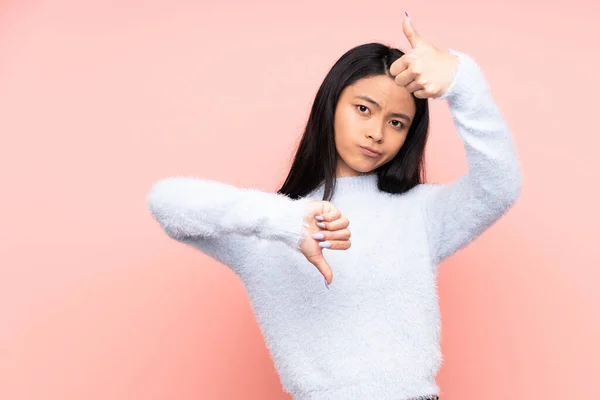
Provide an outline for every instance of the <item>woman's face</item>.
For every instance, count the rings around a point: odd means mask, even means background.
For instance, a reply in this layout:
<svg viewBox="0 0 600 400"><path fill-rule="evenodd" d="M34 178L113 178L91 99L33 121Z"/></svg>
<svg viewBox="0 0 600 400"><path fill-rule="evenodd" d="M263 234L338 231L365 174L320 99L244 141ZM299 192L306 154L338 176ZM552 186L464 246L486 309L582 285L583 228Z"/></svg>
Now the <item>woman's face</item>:
<svg viewBox="0 0 600 400"><path fill-rule="evenodd" d="M416 110L414 100L406 88L396 85L393 79L386 75L380 75L361 79L343 90L336 107L334 124L335 136L335 143L338 155L336 176L355 176L370 172L389 161L397 154L405 140Z"/></svg>

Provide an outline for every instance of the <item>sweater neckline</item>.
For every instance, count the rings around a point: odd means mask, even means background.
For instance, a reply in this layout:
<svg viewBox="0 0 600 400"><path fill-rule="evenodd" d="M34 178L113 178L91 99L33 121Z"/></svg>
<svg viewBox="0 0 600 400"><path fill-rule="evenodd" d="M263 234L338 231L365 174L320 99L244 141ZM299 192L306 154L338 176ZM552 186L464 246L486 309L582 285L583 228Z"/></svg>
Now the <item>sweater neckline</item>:
<svg viewBox="0 0 600 400"><path fill-rule="evenodd" d="M374 193L379 192L378 183L378 175L375 173L363 174L365 175L336 177L335 180L335 186L333 195L336 196L360 193ZM322 196L324 190L324 182L323 181L314 193Z"/></svg>
<svg viewBox="0 0 600 400"><path fill-rule="evenodd" d="M336 177L335 191L340 193L343 192L348 191L357 192L355 191L364 192L374 192L379 190L377 186L378 182L378 175L375 173L363 174L365 175Z"/></svg>

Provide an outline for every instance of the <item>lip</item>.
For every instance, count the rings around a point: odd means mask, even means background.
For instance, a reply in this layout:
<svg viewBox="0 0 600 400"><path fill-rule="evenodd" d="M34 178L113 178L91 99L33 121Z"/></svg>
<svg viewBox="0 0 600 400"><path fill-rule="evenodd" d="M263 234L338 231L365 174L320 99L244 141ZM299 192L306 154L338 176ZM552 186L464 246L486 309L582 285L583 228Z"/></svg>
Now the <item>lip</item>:
<svg viewBox="0 0 600 400"><path fill-rule="evenodd" d="M373 158L377 158L381 156L383 154L382 153L374 149L367 146L359 146L359 147L362 151L363 154L369 157Z"/></svg>

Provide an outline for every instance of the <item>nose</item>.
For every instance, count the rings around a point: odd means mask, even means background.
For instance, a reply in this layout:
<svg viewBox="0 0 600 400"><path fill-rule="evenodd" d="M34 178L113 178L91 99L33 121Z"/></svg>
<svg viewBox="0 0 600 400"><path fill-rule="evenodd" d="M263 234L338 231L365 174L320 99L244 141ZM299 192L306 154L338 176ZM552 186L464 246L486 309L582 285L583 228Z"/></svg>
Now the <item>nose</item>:
<svg viewBox="0 0 600 400"><path fill-rule="evenodd" d="M383 138L383 132L380 126L378 124L378 126L367 131L366 136L366 137L371 139L375 141L376 142L381 142Z"/></svg>

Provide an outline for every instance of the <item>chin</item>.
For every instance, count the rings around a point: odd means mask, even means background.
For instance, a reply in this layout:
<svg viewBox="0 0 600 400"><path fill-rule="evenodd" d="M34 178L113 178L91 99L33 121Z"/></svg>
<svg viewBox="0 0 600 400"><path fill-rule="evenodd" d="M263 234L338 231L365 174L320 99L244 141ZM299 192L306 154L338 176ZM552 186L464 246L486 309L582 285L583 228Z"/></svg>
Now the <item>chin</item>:
<svg viewBox="0 0 600 400"><path fill-rule="evenodd" d="M370 173L375 171L376 167L372 165L366 165L357 163L353 165L349 165L350 168L359 173L364 174Z"/></svg>

